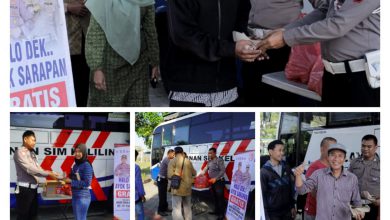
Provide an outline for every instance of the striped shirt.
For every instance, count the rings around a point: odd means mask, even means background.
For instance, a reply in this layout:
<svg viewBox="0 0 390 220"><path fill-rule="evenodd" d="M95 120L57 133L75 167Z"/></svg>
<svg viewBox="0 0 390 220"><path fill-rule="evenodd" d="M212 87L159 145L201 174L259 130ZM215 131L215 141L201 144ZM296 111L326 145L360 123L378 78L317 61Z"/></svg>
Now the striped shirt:
<svg viewBox="0 0 390 220"><path fill-rule="evenodd" d="M236 86L235 88L228 90L219 92L211 93L196 93L184 92L170 91L169 98L170 99L175 101L186 102L198 103L203 104L208 107L215 106L220 106L225 105L234 101L238 98L238 94Z"/></svg>
<svg viewBox="0 0 390 220"><path fill-rule="evenodd" d="M334 177L330 168L318 169L306 180L302 186L297 188L297 192L302 195L315 190L317 191L317 211L316 220L347 220L351 219L351 213L349 205L357 206L361 206L361 199L358 186L358 180L356 176L350 172L344 169L338 178Z"/></svg>

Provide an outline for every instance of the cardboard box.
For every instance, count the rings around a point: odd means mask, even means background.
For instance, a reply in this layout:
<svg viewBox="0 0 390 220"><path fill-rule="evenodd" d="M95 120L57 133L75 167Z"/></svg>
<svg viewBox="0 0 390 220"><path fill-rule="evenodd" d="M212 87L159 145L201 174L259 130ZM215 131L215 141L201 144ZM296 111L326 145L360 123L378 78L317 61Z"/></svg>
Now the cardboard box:
<svg viewBox="0 0 390 220"><path fill-rule="evenodd" d="M57 197L61 195L64 195L64 192L62 188L63 184L63 182L62 181L52 180L47 180L43 188L43 194L47 197Z"/></svg>

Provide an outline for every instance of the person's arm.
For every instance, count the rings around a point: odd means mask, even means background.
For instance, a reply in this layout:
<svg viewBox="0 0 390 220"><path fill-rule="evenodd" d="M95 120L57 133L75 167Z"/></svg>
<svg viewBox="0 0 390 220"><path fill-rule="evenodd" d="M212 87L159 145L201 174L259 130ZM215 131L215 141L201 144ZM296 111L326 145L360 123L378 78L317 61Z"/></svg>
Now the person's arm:
<svg viewBox="0 0 390 220"><path fill-rule="evenodd" d="M102 90L106 90L105 78L104 73L103 65L104 55L104 50L106 46L107 42L104 32L96 20L91 16L89 25L86 37L85 46L85 55L87 63L91 70L92 75L93 73L92 79L95 84L97 89Z"/></svg>
<svg viewBox="0 0 390 220"><path fill-rule="evenodd" d="M175 166L174 159L170 160L170 161L168 165L168 174L167 178L170 179L171 179L171 178L175 173Z"/></svg>
<svg viewBox="0 0 390 220"><path fill-rule="evenodd" d="M159 64L159 48L156 29L155 22L155 9L153 5L145 7L146 13L141 22L141 25L144 31L146 39L146 43L147 53L149 60L149 64L153 67L157 67Z"/></svg>
<svg viewBox="0 0 390 220"><path fill-rule="evenodd" d="M362 21L371 15L374 10L380 6L380 0L362 1L346 0L343 4L340 9L336 11L333 15L326 18L320 21L307 25L290 29L285 31L283 35L284 40L288 46L292 46L298 44L307 44L314 43L320 41L324 41L341 37L347 33Z"/></svg>
<svg viewBox="0 0 390 220"><path fill-rule="evenodd" d="M223 57L235 57L235 44L233 41L223 40L219 40L208 33L203 31L199 26L197 22L199 15L195 12L201 10L195 0L168 0L168 16L169 34L174 44L184 50L189 51L200 58L209 61L217 61Z"/></svg>
<svg viewBox="0 0 390 220"><path fill-rule="evenodd" d="M34 166L29 162L28 155L26 155L30 152L21 152L23 151L18 149L15 154L14 159L16 163L20 165L21 168L29 174L33 176L40 177L45 177L49 176L50 172L48 171L46 171L39 167Z"/></svg>
<svg viewBox="0 0 390 220"><path fill-rule="evenodd" d="M358 180L356 176L354 174L350 174L354 176L352 183L352 189L351 204L356 207L361 207L362 205L360 193L358 184Z"/></svg>
<svg viewBox="0 0 390 220"><path fill-rule="evenodd" d="M93 170L91 165L87 162L85 162L79 170L80 180L74 179L71 180L71 186L77 188L83 188L88 187L91 185L93 174Z"/></svg>
<svg viewBox="0 0 390 220"><path fill-rule="evenodd" d="M329 1L324 1L324 3L302 18L295 21L285 26L284 29L288 30L289 29L306 25L309 25L315 22L325 19L329 7L328 2Z"/></svg>
<svg viewBox="0 0 390 220"><path fill-rule="evenodd" d="M235 30L242 33L247 33L247 29L249 17L249 13L251 8L251 5L250 0L240 0L239 2L239 6L237 9L237 17L236 21Z"/></svg>
<svg viewBox="0 0 390 220"><path fill-rule="evenodd" d="M295 186L297 190L298 194L302 195L312 191L316 189L318 184L318 175L320 170L315 171L310 178L309 178L304 182L302 178L302 175L304 171L304 164L299 165L301 166L296 167L294 172L295 178Z"/></svg>
<svg viewBox="0 0 390 220"><path fill-rule="evenodd" d="M145 193L142 180L141 171L139 166L137 164L135 167L135 185L138 187L136 187L138 194L140 198L144 199Z"/></svg>

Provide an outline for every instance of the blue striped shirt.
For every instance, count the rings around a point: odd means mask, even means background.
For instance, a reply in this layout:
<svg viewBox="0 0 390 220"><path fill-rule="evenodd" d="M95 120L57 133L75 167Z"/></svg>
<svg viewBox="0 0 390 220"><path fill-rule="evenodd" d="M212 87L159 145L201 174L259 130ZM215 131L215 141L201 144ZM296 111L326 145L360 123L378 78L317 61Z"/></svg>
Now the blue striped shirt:
<svg viewBox="0 0 390 220"><path fill-rule="evenodd" d="M317 205L316 209L317 211L316 220L351 220L351 212L349 207L350 203L354 206L361 206L361 198L360 196L357 177L352 173L344 169L338 178L334 177L330 168L324 168L315 171L304 183L301 187L297 188L297 192L301 195L316 190Z"/></svg>

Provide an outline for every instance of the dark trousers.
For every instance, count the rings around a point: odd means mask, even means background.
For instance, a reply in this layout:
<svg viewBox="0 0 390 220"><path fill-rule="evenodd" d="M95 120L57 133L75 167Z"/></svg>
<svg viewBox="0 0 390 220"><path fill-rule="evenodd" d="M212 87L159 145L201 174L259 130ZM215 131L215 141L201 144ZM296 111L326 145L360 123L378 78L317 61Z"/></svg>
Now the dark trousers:
<svg viewBox="0 0 390 220"><path fill-rule="evenodd" d="M334 75L324 70L323 80L322 99L322 105L325 107L379 107L380 103L380 88L372 89L368 84L365 71L359 72L340 74Z"/></svg>
<svg viewBox="0 0 390 220"><path fill-rule="evenodd" d="M267 52L270 58L267 60L257 61L250 63L244 61L242 69L243 87L242 94L244 98L246 106L262 106L266 107L281 106L297 106L297 97L274 87L261 82L264 74L275 72L284 71L286 65L289 59L291 48L286 46L279 49L273 50L268 50Z"/></svg>
<svg viewBox="0 0 390 220"><path fill-rule="evenodd" d="M37 215L38 203L38 198L37 189L32 189L24 187L19 187L19 193L16 194L16 204L17 220L33 220L35 219Z"/></svg>
<svg viewBox="0 0 390 220"><path fill-rule="evenodd" d="M211 190L213 195L215 207L215 213L219 215L220 216L224 216L226 208L226 202L224 196L224 191L225 185L223 181L222 180L218 180L211 186Z"/></svg>
<svg viewBox="0 0 390 220"><path fill-rule="evenodd" d="M375 206L371 204L370 206L369 204L370 208L370 212L366 213L365 212L365 216L363 220L377 220L377 219L379 212L379 207L377 206Z"/></svg>
<svg viewBox="0 0 390 220"><path fill-rule="evenodd" d="M206 107L205 104L199 103L187 102L177 101L170 99L169 107ZM232 107L236 106L236 101L234 101L232 102L218 107Z"/></svg>
<svg viewBox="0 0 390 220"><path fill-rule="evenodd" d="M294 219L292 217L291 211L288 210L280 213L276 213L268 215L269 218L265 220L290 220Z"/></svg>
<svg viewBox="0 0 390 220"><path fill-rule="evenodd" d="M159 203L158 208L158 212L163 212L168 210L167 193L168 180L165 178L160 178L159 176L159 181L157 182L158 188Z"/></svg>

